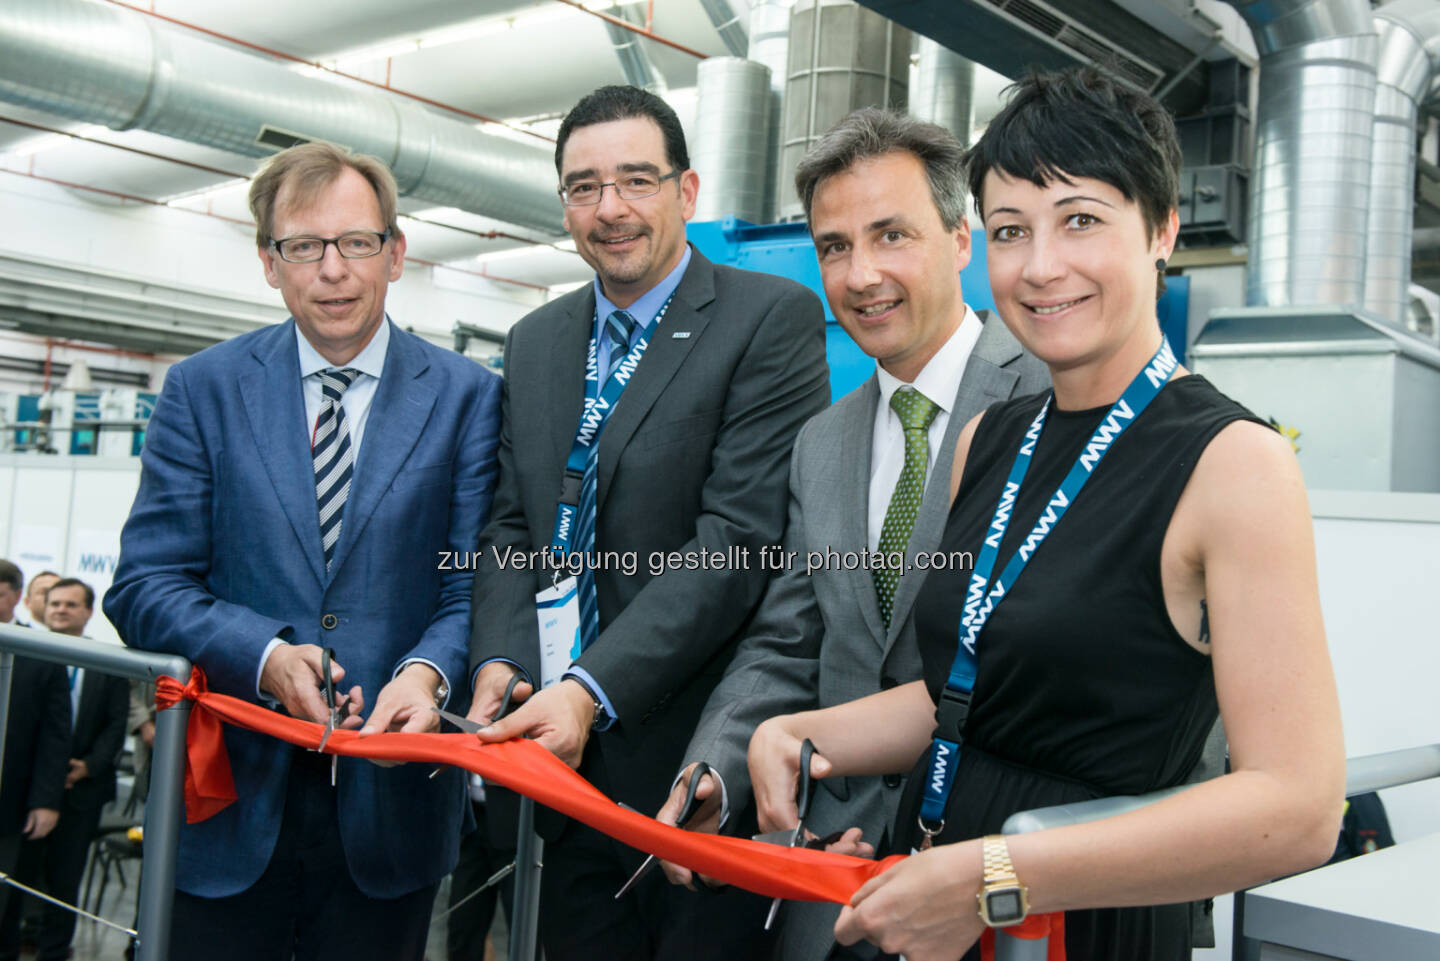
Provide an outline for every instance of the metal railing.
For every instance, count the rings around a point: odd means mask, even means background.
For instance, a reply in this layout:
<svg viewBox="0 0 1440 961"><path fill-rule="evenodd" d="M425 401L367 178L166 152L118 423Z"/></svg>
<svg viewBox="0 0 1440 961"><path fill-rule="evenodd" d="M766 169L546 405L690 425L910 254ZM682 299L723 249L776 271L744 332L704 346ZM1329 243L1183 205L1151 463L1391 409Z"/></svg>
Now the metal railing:
<svg viewBox="0 0 1440 961"><path fill-rule="evenodd" d="M183 700L157 714L154 744L150 764L150 789L146 806L135 958L139 961L168 961L170 929L179 834L182 816L186 729L192 704ZM147 653L96 641L53 633L35 628L0 625L0 746L3 742L8 724L13 658L18 655L137 680L152 680L164 674L188 682L191 671L190 661L178 656ZM5 775L0 765L0 780Z"/></svg>
<svg viewBox="0 0 1440 961"><path fill-rule="evenodd" d="M1440 744L1436 744L1347 759L1345 797L1350 797L1440 776ZM1090 822L1131 812L1162 800L1194 786L1188 784L1144 795L1116 797L1018 812L1007 819L1002 828L1004 834L1018 834ZM995 961L1043 961L1047 956L1047 939L1021 940L997 931ZM1243 891L1235 892L1234 961L1242 961Z"/></svg>

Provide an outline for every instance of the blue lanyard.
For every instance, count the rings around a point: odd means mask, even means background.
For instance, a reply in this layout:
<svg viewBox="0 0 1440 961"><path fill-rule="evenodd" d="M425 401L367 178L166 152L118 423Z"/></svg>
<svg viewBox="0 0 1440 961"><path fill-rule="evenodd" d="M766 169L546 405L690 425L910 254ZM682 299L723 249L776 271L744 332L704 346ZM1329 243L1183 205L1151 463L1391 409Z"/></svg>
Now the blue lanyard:
<svg viewBox="0 0 1440 961"><path fill-rule="evenodd" d="M586 386L585 404L565 467L551 541L551 551L571 554L571 541L578 513L578 509L588 457L626 385L633 375L648 345L648 334L642 334L602 387L599 378L597 337L593 332L588 347L585 376ZM673 292L662 305L651 326L658 326L673 298ZM592 330L598 333L601 321L597 309Z"/></svg>
<svg viewBox="0 0 1440 961"><path fill-rule="evenodd" d="M937 728L932 740L920 819L921 830L931 838L944 828L944 815L958 765L960 748L977 672L977 639L997 604L1006 596L1027 563L1082 490L1097 465L1118 438L1160 392L1178 365L1167 339L1163 338L1158 350L1105 415L1030 532L992 585L991 575L1015 505L1053 399L1053 392L1027 429L988 528L967 589L956 654L937 708Z"/></svg>

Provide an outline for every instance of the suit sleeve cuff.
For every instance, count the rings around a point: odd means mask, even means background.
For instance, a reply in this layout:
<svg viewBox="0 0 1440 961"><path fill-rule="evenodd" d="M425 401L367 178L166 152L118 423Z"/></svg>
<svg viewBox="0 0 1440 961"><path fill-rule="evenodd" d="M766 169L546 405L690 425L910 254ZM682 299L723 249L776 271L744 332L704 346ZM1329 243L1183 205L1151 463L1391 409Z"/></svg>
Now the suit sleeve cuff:
<svg viewBox="0 0 1440 961"><path fill-rule="evenodd" d="M575 679L585 686L604 708L606 715L606 721L594 729L601 731L608 730L618 719L613 705L590 673L578 665L573 665L562 675L562 679L567 678Z"/></svg>
<svg viewBox="0 0 1440 961"><path fill-rule="evenodd" d="M260 660L255 679L255 688L258 702L273 709L279 706L280 702L267 692L263 690L260 686L266 664L271 654L276 647L287 642L278 637L274 637L266 646Z"/></svg>

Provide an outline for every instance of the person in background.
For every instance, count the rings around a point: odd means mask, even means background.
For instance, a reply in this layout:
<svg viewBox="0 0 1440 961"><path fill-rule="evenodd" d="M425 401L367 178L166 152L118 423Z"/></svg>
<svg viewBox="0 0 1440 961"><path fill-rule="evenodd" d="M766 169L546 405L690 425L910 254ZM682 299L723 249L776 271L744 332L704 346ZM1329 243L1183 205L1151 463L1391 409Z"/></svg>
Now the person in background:
<svg viewBox="0 0 1440 961"><path fill-rule="evenodd" d="M45 627L45 616L46 594L50 586L59 580L61 576L54 572L46 570L32 576L25 597L25 603L31 617L32 626Z"/></svg>
<svg viewBox="0 0 1440 961"><path fill-rule="evenodd" d="M128 680L71 666L68 687L74 725L67 739L69 750L58 822L40 844L39 889L69 904L76 904L87 858L104 806L116 797L116 762L123 746L128 700ZM46 591L46 624L52 632L81 638L94 610L94 591L87 583L74 578L60 578ZM76 924L75 913L48 903L43 906L36 938L36 961L65 961L70 952Z"/></svg>
<svg viewBox="0 0 1440 961"><path fill-rule="evenodd" d="M15 611L22 597L23 575L19 567L8 560L0 559L0 625L13 624L20 626L28 626L28 622L23 621L15 616Z"/></svg>
<svg viewBox="0 0 1440 961"><path fill-rule="evenodd" d="M1191 957L1189 900L1238 889L1322 863L1333 850L1343 803L1344 762L1339 713L1319 605L1310 515L1295 454L1286 440L1179 363L1160 332L1155 305L1165 264L1176 244L1180 153L1171 116L1150 97L1088 68L1024 79L966 159L970 187L987 234L987 270L998 311L1021 343L1051 369L1054 391L997 404L965 426L950 477L954 500L940 549L972 552L974 570L931 574L915 604L924 679L837 707L776 717L759 726L748 748L752 780L777 776L809 737L823 759L811 771L826 778L913 770L897 823L895 851L921 850L857 890L835 925L840 945L866 940L914 961L972 959L982 930L1017 923L1031 913L1064 911L1066 955L1073 961L1125 958L1177 961ZM1082 825L1005 837L1000 826L1016 811L1179 786L1197 759L1219 709L1229 741L1232 770L1135 812Z"/></svg>

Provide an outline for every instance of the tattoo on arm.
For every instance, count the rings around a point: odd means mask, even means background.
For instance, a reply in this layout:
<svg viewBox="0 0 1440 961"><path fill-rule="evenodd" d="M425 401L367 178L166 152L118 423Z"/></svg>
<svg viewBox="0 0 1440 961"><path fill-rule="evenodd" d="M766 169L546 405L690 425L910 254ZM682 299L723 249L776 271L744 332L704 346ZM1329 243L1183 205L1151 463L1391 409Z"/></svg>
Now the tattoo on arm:
<svg viewBox="0 0 1440 961"><path fill-rule="evenodd" d="M1209 626L1208 621L1208 611L1206 601L1202 598L1199 603L1200 604L1201 616L1199 630L1198 644L1202 646L1207 646L1211 643Z"/></svg>

